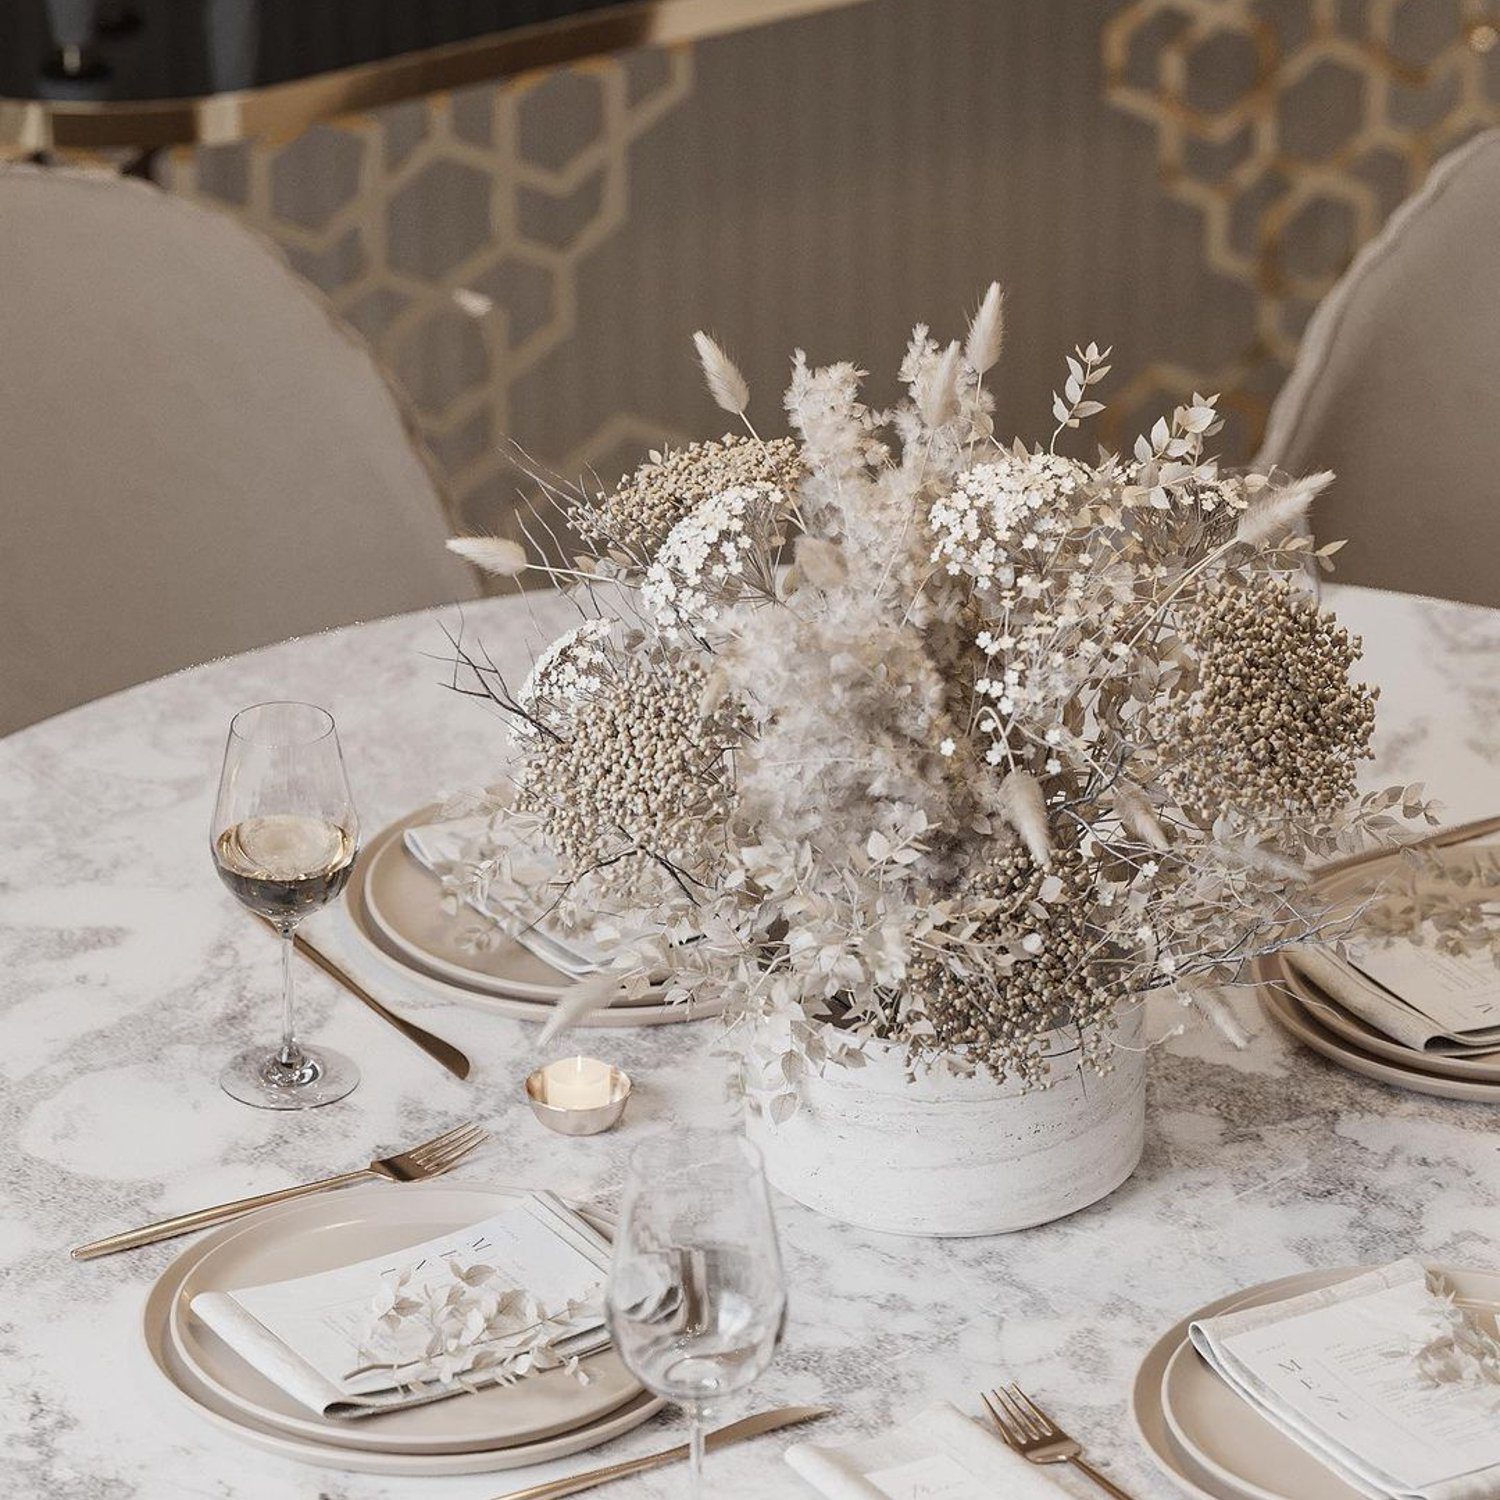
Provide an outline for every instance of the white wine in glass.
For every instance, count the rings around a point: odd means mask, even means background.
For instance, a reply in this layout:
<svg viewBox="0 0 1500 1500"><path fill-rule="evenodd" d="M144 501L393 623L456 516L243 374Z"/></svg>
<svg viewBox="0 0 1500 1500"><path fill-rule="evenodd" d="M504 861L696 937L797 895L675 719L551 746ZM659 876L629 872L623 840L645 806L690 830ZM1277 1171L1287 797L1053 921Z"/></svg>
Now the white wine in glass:
<svg viewBox="0 0 1500 1500"><path fill-rule="evenodd" d="M254 1047L235 1056L221 1073L220 1084L235 1099L263 1108L290 1109L314 1107L346 1096L360 1080L353 1062L330 1049L306 1050L294 1034L294 934L300 920L337 898L348 881L357 851L358 826L333 718L323 709L303 703L266 703L242 710L231 722L211 834L213 858L221 879L245 906L273 923L282 937L282 1034L279 1047Z"/></svg>
<svg viewBox="0 0 1500 1500"><path fill-rule="evenodd" d="M749 1387L769 1366L784 1328L786 1297L772 1210L758 1150L739 1134L688 1132L662 1135L643 1143L631 1157L606 1294L606 1313L616 1349L626 1366L653 1392L683 1404L691 1421L690 1492L695 1499L702 1494L703 1432L713 1405Z"/></svg>

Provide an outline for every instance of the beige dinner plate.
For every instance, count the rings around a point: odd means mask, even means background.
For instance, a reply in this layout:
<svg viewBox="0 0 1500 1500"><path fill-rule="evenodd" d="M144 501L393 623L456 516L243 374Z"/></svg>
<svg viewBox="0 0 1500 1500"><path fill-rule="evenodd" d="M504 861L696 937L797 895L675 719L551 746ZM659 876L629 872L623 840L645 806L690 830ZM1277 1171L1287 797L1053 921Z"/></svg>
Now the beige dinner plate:
<svg viewBox="0 0 1500 1500"><path fill-rule="evenodd" d="M1288 998L1321 1027L1371 1055L1419 1073L1500 1085L1500 1053L1483 1057L1421 1051L1394 1041L1346 1010L1292 964L1282 959L1271 966L1281 982L1294 992Z"/></svg>
<svg viewBox="0 0 1500 1500"><path fill-rule="evenodd" d="M1190 1323L1230 1311L1291 1298L1355 1275L1364 1267L1298 1273L1220 1299L1184 1317L1152 1347L1139 1369L1132 1393L1132 1414L1138 1431L1157 1464L1189 1494L1207 1500L1347 1500L1360 1494L1241 1398L1202 1360L1187 1338ZM1500 1273L1442 1267L1443 1274L1456 1286L1461 1300L1493 1314L1500 1301Z"/></svg>
<svg viewBox="0 0 1500 1500"><path fill-rule="evenodd" d="M252 1218L187 1253L189 1264L172 1311L170 1337L188 1367L224 1400L279 1430L340 1446L391 1452L460 1452L538 1440L594 1422L639 1393L641 1387L611 1350L586 1360L591 1379L585 1388L560 1370L532 1378L508 1388L493 1387L422 1407L356 1420L329 1420L313 1415L250 1365L189 1310L192 1298L201 1292L254 1285L309 1274L430 1239L485 1218L519 1196L514 1190L445 1185L416 1194L388 1184L303 1200Z"/></svg>
<svg viewBox="0 0 1500 1500"><path fill-rule="evenodd" d="M433 997L517 1019L547 1022L556 1002L572 981L506 938L481 958L490 966L490 979L498 986L507 972L515 976L512 993L502 994L497 988L481 989L438 973L418 956L422 921L448 933L447 941L458 953L455 920L441 911L435 878L407 854L400 839L407 827L436 815L432 806L396 822L373 837L360 856L342 903L340 933L351 938L371 964L393 968ZM687 1005L651 999L635 1002L622 1001L591 1013L578 1024L582 1027L626 1027L684 1023L717 1015L723 1003ZM374 919L369 905L372 893L380 903L387 926L398 922L407 929L408 944L399 948ZM376 892L371 873L380 870L382 885Z"/></svg>
<svg viewBox="0 0 1500 1500"><path fill-rule="evenodd" d="M150 1356L171 1385L209 1421L260 1447L309 1463L364 1472L422 1475L488 1472L521 1467L583 1451L634 1428L661 1408L662 1400L638 1389L586 1395L554 1389L525 1392L522 1386L457 1397L408 1412L336 1424L317 1419L278 1392L279 1404L265 1401L265 1388L277 1390L218 1341L180 1344L173 1331L174 1313L195 1290L194 1268L251 1229L275 1228L278 1241L303 1244L303 1252L249 1253L251 1262L275 1275L307 1274L384 1244L395 1250L489 1214L510 1194L502 1190L435 1184L382 1184L325 1195L287 1208L334 1207L334 1199L347 1202L301 1234L288 1234L287 1209L273 1210L210 1235L172 1262L154 1286L145 1310L144 1331ZM401 1428L400 1448L360 1433L393 1433L392 1423ZM496 1439L485 1446L473 1446L483 1427L490 1426ZM501 1399L519 1393L522 1404L504 1412ZM178 1318L178 1335L202 1325Z"/></svg>
<svg viewBox="0 0 1500 1500"><path fill-rule="evenodd" d="M406 829L433 821L439 810L435 805L421 809L385 829L370 842L367 864L358 872L370 921L399 954L448 982L517 999L554 1003L573 980L491 925L492 944L483 950L467 951L464 939L489 925L481 915L464 906L457 915L442 910L440 880L409 853L403 840Z"/></svg>
<svg viewBox="0 0 1500 1500"><path fill-rule="evenodd" d="M1348 1070L1396 1087L1448 1099L1500 1104L1500 1083L1439 1076L1374 1056L1343 1037L1325 1028L1296 1002L1276 988L1279 976L1265 965L1257 965L1261 1007L1280 1026L1308 1046Z"/></svg>

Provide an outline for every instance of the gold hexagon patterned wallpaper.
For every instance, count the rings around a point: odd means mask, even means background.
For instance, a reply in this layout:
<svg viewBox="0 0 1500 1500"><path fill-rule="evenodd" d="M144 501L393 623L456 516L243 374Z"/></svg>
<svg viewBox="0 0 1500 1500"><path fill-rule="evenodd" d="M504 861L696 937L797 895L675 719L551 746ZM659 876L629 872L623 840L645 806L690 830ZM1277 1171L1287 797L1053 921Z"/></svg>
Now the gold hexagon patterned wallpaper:
<svg viewBox="0 0 1500 1500"><path fill-rule="evenodd" d="M691 90L692 58L685 49L653 57L590 61L559 71L340 120L283 145L173 152L161 178L170 190L214 198L275 239L294 267L325 292L337 310L365 337L407 398L446 483L456 525L485 526L506 506L514 475L502 447L515 430L510 392L575 330L578 267L629 215L629 154L632 143ZM659 427L623 410L590 441L556 457L572 468L591 462L596 445L660 440Z"/></svg>
<svg viewBox="0 0 1500 1500"><path fill-rule="evenodd" d="M407 397L447 483L455 526L509 530L518 477L501 450L507 438L564 475L593 468L610 480L648 447L714 427L685 342L694 326L714 327L748 369L760 410L775 403L790 348L869 363L878 387L914 318L957 324L992 275L1009 286L1009 350L996 391L1004 418L1021 433L1040 427L1061 353L1081 338L1114 343L1117 353L1103 436L1121 442L1194 387L1225 393L1230 457L1249 457L1315 303L1442 153L1500 116L1500 0L871 0L870 4L717 39L690 51L640 52L348 118L288 142L170 153L158 168L164 187L214 202L269 236L368 341Z"/></svg>
<svg viewBox="0 0 1500 1500"><path fill-rule="evenodd" d="M1213 371L1156 362L1136 372L1126 390L1127 407L1151 395L1170 402L1186 385L1227 391L1257 432L1264 422L1268 395L1293 362L1305 322L1359 247L1375 234L1394 205L1418 188L1435 160L1476 130L1500 120L1500 76L1491 58L1500 39L1500 10L1488 0L1311 0L1280 6L1255 0L1128 0L1104 23L1101 36L1108 101L1148 123L1156 134L1159 187L1201 215L1203 259L1217 274L1251 293L1252 321L1245 344Z"/></svg>

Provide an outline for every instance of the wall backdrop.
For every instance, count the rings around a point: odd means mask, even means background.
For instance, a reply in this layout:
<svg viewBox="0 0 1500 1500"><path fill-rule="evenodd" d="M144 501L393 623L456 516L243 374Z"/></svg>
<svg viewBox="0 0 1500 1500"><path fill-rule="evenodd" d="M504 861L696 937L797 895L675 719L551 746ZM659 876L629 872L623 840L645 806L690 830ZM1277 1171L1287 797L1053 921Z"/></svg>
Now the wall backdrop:
<svg viewBox="0 0 1500 1500"><path fill-rule="evenodd" d="M865 4L677 50L634 53L341 120L289 142L177 151L159 160L161 184L220 206L273 239L373 348L409 400L446 483L455 528L511 533L518 476L500 451L507 438L556 471L613 479L652 446L719 430L690 354L693 328L714 329L750 376L762 432L773 427L791 348L864 363L884 393L913 320L956 334L988 279L1008 286L1008 345L997 385L1000 428L1042 434L1065 352L1090 338L1116 347L1102 436L1122 443L1193 389L1225 393L1227 456L1249 457L1315 303L1440 154L1500 116L1500 0L869 0Z"/></svg>

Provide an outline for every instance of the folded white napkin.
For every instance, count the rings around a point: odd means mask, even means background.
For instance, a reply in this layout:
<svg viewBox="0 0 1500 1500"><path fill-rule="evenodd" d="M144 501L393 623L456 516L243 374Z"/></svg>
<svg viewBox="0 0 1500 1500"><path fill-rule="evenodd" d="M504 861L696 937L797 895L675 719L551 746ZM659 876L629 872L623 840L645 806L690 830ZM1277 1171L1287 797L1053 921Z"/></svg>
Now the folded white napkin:
<svg viewBox="0 0 1500 1500"><path fill-rule="evenodd" d="M597 1295L607 1273L611 1246L589 1225L551 1193L528 1193L487 1219L435 1239L365 1261L275 1283L196 1293L190 1311L252 1366L312 1412L325 1417L351 1418L426 1404L469 1388L459 1382L400 1387L389 1369L371 1369L362 1344L377 1295L402 1271L410 1277L400 1295L417 1299L433 1286L443 1291L452 1280L448 1262L493 1267L502 1278L498 1290L525 1289L550 1312ZM608 1346L602 1313L586 1312L576 1317L556 1347L560 1354L580 1356ZM414 1319L412 1356L418 1355L427 1335ZM474 1375L469 1384L484 1384L486 1376Z"/></svg>
<svg viewBox="0 0 1500 1500"><path fill-rule="evenodd" d="M789 1447L784 1459L802 1478L831 1500L985 1500L1057 1500L1068 1492L1046 1469L1027 1461L1008 1447L999 1436L944 1402L931 1406L907 1423L871 1438L837 1446L805 1443Z"/></svg>
<svg viewBox="0 0 1500 1500"><path fill-rule="evenodd" d="M483 903L470 898L469 905L501 926L517 942L545 962L575 978L595 972L609 959L609 948L574 934L564 935L544 918L533 923L529 913L491 893ZM407 829L402 837L407 852L425 868L439 875L465 858L466 853L487 827L484 817L452 820Z"/></svg>
<svg viewBox="0 0 1500 1500"><path fill-rule="evenodd" d="M1323 948L1292 949L1287 956L1291 965L1338 1004L1385 1035L1414 1050L1454 1055L1476 1055L1500 1050L1500 970L1489 960L1453 956L1401 940L1389 944L1360 946L1352 950L1348 961Z"/></svg>
<svg viewBox="0 0 1500 1500"><path fill-rule="evenodd" d="M1412 1353L1431 1333L1426 1267L1409 1258L1322 1289L1282 1301L1193 1323L1190 1339L1209 1365L1259 1412L1363 1494L1378 1500L1500 1500L1500 1421L1487 1394L1452 1385L1424 1385Z"/></svg>

